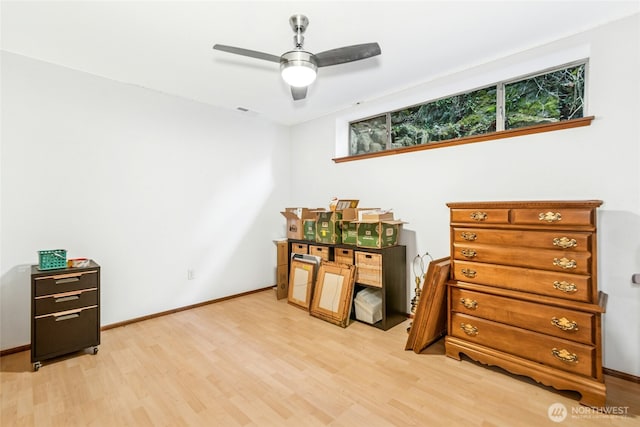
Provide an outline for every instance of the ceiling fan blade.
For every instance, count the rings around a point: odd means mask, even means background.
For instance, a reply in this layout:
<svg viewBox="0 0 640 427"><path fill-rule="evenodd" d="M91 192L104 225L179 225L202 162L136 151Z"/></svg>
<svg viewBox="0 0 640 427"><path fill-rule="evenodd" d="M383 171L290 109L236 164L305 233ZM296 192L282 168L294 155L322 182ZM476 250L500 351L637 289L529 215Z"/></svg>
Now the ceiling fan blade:
<svg viewBox="0 0 640 427"><path fill-rule="evenodd" d="M362 44L343 47L322 52L314 55L317 62L318 67L330 66L364 59L381 54L380 46L376 43L365 43L367 44Z"/></svg>
<svg viewBox="0 0 640 427"><path fill-rule="evenodd" d="M235 54L246 56L258 59L267 60L267 61L279 63L280 61L280 57L275 55L236 47L224 45L216 44L213 47L213 49Z"/></svg>
<svg viewBox="0 0 640 427"><path fill-rule="evenodd" d="M307 93L307 87L297 87L291 86L291 90L293 98L294 101L301 100L305 98Z"/></svg>

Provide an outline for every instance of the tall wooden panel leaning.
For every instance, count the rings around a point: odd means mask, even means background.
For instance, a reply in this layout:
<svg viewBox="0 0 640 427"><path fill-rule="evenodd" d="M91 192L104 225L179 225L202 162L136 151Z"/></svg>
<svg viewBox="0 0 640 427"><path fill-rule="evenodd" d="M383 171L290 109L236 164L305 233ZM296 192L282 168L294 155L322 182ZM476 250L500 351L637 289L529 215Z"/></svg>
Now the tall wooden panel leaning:
<svg viewBox="0 0 640 427"><path fill-rule="evenodd" d="M289 263L288 244L286 240L275 241L277 249L277 272L276 276L277 280L277 285L276 293L277 299L287 298L288 288Z"/></svg>
<svg viewBox="0 0 640 427"><path fill-rule="evenodd" d="M97 354L100 341L100 266L91 260L87 267L79 268L67 268L45 271L39 271L37 264L31 267L32 314L31 319L31 361L36 372L41 366L41 361L92 347L93 354Z"/></svg>
<svg viewBox="0 0 640 427"><path fill-rule="evenodd" d="M449 203L451 232L451 279L448 284L448 334L445 340L446 354L459 360L461 352L481 363L499 366L513 373L528 376L536 381L559 390L574 390L581 394L580 404L596 407L605 406L606 392L602 369L601 317L605 310L606 294L598 292L597 275L596 209L603 202L596 200L580 201L481 202Z"/></svg>

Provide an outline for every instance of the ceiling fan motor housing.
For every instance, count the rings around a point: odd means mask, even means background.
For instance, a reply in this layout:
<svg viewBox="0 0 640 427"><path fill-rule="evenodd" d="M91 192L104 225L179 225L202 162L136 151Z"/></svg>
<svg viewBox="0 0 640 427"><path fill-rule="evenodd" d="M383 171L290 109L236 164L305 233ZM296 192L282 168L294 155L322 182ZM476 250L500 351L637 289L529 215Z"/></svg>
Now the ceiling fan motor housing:
<svg viewBox="0 0 640 427"><path fill-rule="evenodd" d="M291 28L292 28L295 34L293 40L294 38L294 46L298 49L302 49L304 42L304 38L303 34L307 27L309 22L307 17L303 15L297 14L299 15L293 15L289 20Z"/></svg>
<svg viewBox="0 0 640 427"><path fill-rule="evenodd" d="M308 18L305 16L300 14L296 14L296 15L291 16L289 20L290 25L294 32L299 33L297 32L304 33L309 23Z"/></svg>

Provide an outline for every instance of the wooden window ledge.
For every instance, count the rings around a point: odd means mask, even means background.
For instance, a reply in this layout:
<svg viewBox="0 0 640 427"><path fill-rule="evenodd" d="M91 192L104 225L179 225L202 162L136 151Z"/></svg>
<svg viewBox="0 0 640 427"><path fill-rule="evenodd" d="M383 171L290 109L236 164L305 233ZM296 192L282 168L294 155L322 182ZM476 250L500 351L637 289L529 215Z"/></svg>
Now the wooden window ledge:
<svg viewBox="0 0 640 427"><path fill-rule="evenodd" d="M550 124L543 124L501 131L478 135L474 135L466 137L435 142L416 145L407 147L395 148L373 152L343 157L333 158L334 163L339 163L372 158L412 152L425 150L459 145L507 138L532 134L580 127L589 126L594 118L594 116L583 117L583 118L568 120Z"/></svg>

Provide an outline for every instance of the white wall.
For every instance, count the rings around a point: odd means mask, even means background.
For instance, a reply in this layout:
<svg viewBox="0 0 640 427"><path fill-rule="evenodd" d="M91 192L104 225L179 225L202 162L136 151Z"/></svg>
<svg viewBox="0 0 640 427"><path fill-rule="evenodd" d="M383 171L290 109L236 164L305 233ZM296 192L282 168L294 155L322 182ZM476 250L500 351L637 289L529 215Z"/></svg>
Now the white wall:
<svg viewBox="0 0 640 427"><path fill-rule="evenodd" d="M66 248L70 257L92 257L102 266L101 323L105 325L275 284L275 246L271 240L285 233L280 211L289 200L289 129L252 117L143 89L4 52L2 58L1 221L0 349L12 348L30 343L30 290L28 265L38 263L37 250ZM194 269L195 280L187 280L187 269Z"/></svg>
<svg viewBox="0 0 640 427"><path fill-rule="evenodd" d="M430 252L435 258L449 255L448 201L499 200L600 199L605 202L598 213L599 241L599 288L609 294L607 312L604 317L604 367L640 376L640 286L631 284L631 275L640 271L640 124L640 83L639 14L631 17L583 34L431 82L396 95L297 126L292 129L292 176L297 177L292 186L293 204L304 206L324 205L333 196L361 199L361 205L394 209L396 216L408 221L403 239L409 260L418 253ZM516 76L528 67L530 72L548 67L552 60L572 60L583 54L589 55L589 115L596 116L591 126L573 129L337 164L330 160L336 156L335 135L346 137L346 121L442 96L445 89L453 93L471 89L485 83ZM412 274L409 269L408 292L413 291ZM346 144L344 137L339 143Z"/></svg>

